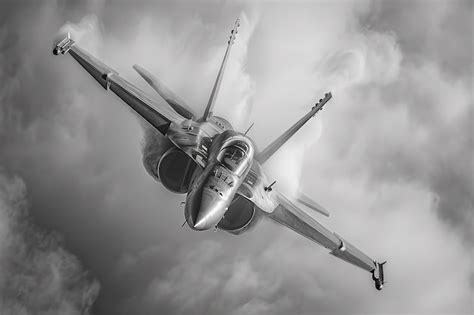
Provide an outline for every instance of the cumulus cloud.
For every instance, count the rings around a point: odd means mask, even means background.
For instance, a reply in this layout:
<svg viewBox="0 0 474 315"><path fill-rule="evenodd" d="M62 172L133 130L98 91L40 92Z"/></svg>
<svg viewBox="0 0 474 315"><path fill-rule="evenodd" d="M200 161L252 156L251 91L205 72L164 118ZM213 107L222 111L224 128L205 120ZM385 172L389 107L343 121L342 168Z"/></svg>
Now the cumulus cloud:
<svg viewBox="0 0 474 315"><path fill-rule="evenodd" d="M61 238L58 234L45 232L34 225L29 216L27 208L26 189L24 182L16 176L10 177L1 172L0 177L0 277L0 312L6 314L89 314L91 307L98 295L100 284L87 273L83 268L77 257L65 249Z"/></svg>
<svg viewBox="0 0 474 315"><path fill-rule="evenodd" d="M321 60L316 68L316 71L326 83L338 92L342 89L359 84L365 84L384 85L392 82L398 77L401 64L402 54L399 48L393 33L386 33L374 31L367 31L361 30L358 33L346 35L346 39L342 41L340 48L334 50L332 54L326 58Z"/></svg>
<svg viewBox="0 0 474 315"><path fill-rule="evenodd" d="M149 281L144 292L136 292L118 308L125 314L138 307L141 313L150 314L159 311L175 314L206 313L217 314L228 312L234 314L312 314L316 310L323 313L334 313L335 305L340 313L353 313L355 307L361 313L384 313L389 309L391 313L435 314L456 313L463 314L469 312L471 290L468 275L471 270L470 259L455 233L432 215L433 201L431 194L417 187L393 184L382 186L372 192L377 195L374 201L364 201L368 189L362 188L345 197L345 203L352 204L343 217L347 219L348 211L358 211L358 217L349 221L340 219L340 230L349 233L352 226L365 226L349 235L352 241L373 253L383 253L388 260L387 271L388 283L382 294L374 290L367 274L326 254L324 250L315 248L313 243L296 237L289 230L276 233L281 227L264 224L259 230L234 242L211 240L201 242L195 247L182 247L174 256L174 261L164 265L161 258L170 254L162 248L148 249L132 254L124 255L119 261L120 268L117 275L126 279L148 264L159 262L163 269L161 273ZM352 181L339 181L337 189L350 189ZM385 231L378 239L368 243L362 240L373 239L376 231ZM246 247L234 247L237 242L244 242ZM378 213L370 207L384 209L384 213ZM367 220L367 213L373 216L373 220ZM447 273L446 266L453 266ZM421 224L423 233L419 233Z"/></svg>
<svg viewBox="0 0 474 315"><path fill-rule="evenodd" d="M60 229L68 245L101 281L101 295L93 309L98 313L216 313L254 314L441 313L470 313L473 272L470 259L472 239L472 80L465 72L472 68L472 45L459 52L446 46L461 47L472 32L472 4L455 1L443 3L410 2L409 9L391 2L304 3L300 4L264 3L258 6L236 3L198 5L143 2L138 5L94 2L84 4L66 3L31 4L15 8L1 26L0 101L0 163L21 176L32 190L31 212L39 224ZM301 188L331 211L331 220L317 219L377 259L387 259L388 284L381 294L373 289L369 274L335 259L323 249L279 226L263 222L252 232L236 237L223 233L197 233L179 227L183 221L182 196L169 194L144 171L140 144L145 130L129 109L95 83L71 58L50 56L51 38L64 23L83 46L132 82L153 93L130 67L137 62L152 72L199 113L204 109L224 51L229 29L238 15L243 18L239 36L233 49L214 112L232 121L237 130L244 130L252 122L256 123L250 133L261 149L305 113L328 90L335 96L320 114L303 128L266 166L270 176L278 180L276 188L289 191ZM33 30L18 22L20 15L36 26ZM440 36L453 43L439 48Z"/></svg>
<svg viewBox="0 0 474 315"><path fill-rule="evenodd" d="M319 99L327 92L331 91L334 97L326 107L332 110L342 101L355 105L350 99L354 97L354 89L369 84L373 86L386 85L394 81L399 75L402 58L402 54L393 33L366 29L360 22L360 14L371 7L366 3L357 4L351 3L341 7L325 6L320 7L316 17L304 13L302 8L290 8L288 14L296 19L302 19L304 27L281 24L277 24L276 29L271 29L277 34L274 40L270 41L270 47L264 47L272 52L265 62L280 66L272 70L271 75L262 74L263 90L257 94L259 106L265 107L270 102L274 108L277 103L278 112L259 110L257 117L268 117L270 122L276 122L271 128L275 137L283 131L282 125L290 125L300 117L283 119L296 112L303 114ZM294 194L301 188L299 184L306 155L320 137L323 127L321 120L311 122L282 148L270 162L268 167L277 177L286 191ZM270 12L279 16L281 8L270 8ZM285 67L286 60L292 60L291 69ZM299 43L306 37L304 46ZM328 15L338 18L328 20ZM310 29L312 36L307 36ZM332 29L329 34L327 28ZM269 132L262 132L268 136Z"/></svg>

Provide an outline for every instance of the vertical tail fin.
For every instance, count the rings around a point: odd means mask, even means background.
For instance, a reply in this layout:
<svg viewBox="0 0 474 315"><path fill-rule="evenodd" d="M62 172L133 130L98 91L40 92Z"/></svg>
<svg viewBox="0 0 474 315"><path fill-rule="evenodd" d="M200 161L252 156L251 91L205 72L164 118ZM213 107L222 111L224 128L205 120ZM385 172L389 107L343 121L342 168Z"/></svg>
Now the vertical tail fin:
<svg viewBox="0 0 474 315"><path fill-rule="evenodd" d="M158 79L145 69L138 65L134 65L133 67L139 74L159 95L179 114L184 117L188 119L193 119L195 116L191 108L180 98L170 90Z"/></svg>
<svg viewBox="0 0 474 315"><path fill-rule="evenodd" d="M211 116L212 116L212 112L218 92L219 90L225 67L230 51L236 37L238 27L240 26L240 19L237 19L235 23L234 27L231 32L231 35L229 39L227 48L220 68L213 88L206 108L203 116L200 120L205 121Z"/></svg>
<svg viewBox="0 0 474 315"><path fill-rule="evenodd" d="M324 98L319 100L319 102L314 105L310 112L309 112L296 123L287 130L279 137L276 139L261 152L257 155L256 159L262 164L266 161L285 143L311 118L314 117L317 112L322 109L325 104L331 99L332 95L330 92L326 93Z"/></svg>

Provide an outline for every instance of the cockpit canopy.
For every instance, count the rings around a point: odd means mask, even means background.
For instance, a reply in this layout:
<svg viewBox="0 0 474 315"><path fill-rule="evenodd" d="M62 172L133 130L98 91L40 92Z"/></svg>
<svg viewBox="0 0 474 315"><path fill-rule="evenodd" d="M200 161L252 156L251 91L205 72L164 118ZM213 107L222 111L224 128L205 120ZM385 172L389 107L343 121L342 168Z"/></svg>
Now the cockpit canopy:
<svg viewBox="0 0 474 315"><path fill-rule="evenodd" d="M217 160L225 167L238 176L242 176L249 168L251 164L253 158L252 153L253 152L249 145L245 142L241 140L235 140L229 142L225 144L226 146L222 148L217 157Z"/></svg>

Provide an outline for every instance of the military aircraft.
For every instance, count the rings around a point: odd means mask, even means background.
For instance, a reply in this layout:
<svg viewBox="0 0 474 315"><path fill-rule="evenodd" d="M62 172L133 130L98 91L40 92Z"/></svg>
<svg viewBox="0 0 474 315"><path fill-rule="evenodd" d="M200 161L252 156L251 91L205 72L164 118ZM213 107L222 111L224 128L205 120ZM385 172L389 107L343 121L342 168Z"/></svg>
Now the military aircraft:
<svg viewBox="0 0 474 315"><path fill-rule="evenodd" d="M186 194L184 213L186 222L191 229L199 231L215 228L238 235L253 227L260 218L267 217L271 219L330 250L331 254L371 273L376 289L381 290L384 283L383 263L375 261L337 234L328 230L304 210L274 188L275 181L270 182L265 175L262 166L275 152L331 99L332 95L328 93L314 105L308 113L265 148L258 152L254 143L245 133L237 132L226 119L214 115L213 111L228 57L240 23L238 19L231 32L223 60L203 115L199 117L188 105L145 69L137 65L133 67L159 95L152 96L128 82L115 71L79 47L69 35L54 44L53 55L69 53L102 87L113 92L142 117L160 132L159 141L161 150L154 161L153 175L169 190L175 193ZM297 201L307 207L327 216L330 214L321 206L306 196L302 196Z"/></svg>

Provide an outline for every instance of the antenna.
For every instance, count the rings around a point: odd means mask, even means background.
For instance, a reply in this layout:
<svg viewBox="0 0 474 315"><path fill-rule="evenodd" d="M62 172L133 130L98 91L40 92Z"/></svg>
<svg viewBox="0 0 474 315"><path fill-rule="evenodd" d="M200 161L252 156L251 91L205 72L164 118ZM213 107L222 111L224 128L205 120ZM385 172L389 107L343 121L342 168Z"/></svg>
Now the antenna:
<svg viewBox="0 0 474 315"><path fill-rule="evenodd" d="M248 135L247 134L251 129L254 125L254 121L248 128L245 132L244 135Z"/></svg>
<svg viewBox="0 0 474 315"><path fill-rule="evenodd" d="M275 180L268 186L264 187L264 191L269 192L273 191L272 190L272 186L276 183L276 180Z"/></svg>

